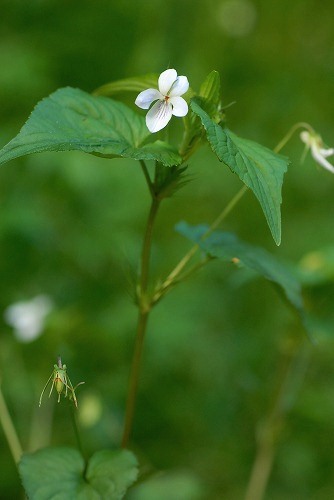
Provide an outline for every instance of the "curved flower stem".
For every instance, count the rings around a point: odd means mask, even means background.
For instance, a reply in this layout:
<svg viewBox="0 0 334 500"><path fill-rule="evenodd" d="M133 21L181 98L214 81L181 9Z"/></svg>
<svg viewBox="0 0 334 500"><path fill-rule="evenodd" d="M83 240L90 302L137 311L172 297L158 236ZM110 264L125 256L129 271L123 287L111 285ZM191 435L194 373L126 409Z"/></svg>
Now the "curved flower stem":
<svg viewBox="0 0 334 500"><path fill-rule="evenodd" d="M84 460L85 465L84 467L83 476L85 479L88 464L88 460L82 444L82 440L80 434L76 416L76 410L74 406L72 401L69 401L69 410L71 415L71 419L74 432L77 443L77 446L80 453Z"/></svg>
<svg viewBox="0 0 334 500"><path fill-rule="evenodd" d="M7 407L3 394L1 390L1 380L0 383L0 421L11 452L11 453L16 464L18 464L22 455L23 451L12 420Z"/></svg>
<svg viewBox="0 0 334 500"><path fill-rule="evenodd" d="M314 133L313 129L308 123L304 122L299 122L295 124L294 124L283 138L274 149L274 150L277 154L287 143L292 137L296 131L300 128L306 128L310 133Z"/></svg>
<svg viewBox="0 0 334 500"><path fill-rule="evenodd" d="M145 163L141 162L142 168L152 197L150 209L146 225L145 233L142 247L140 273L139 283L137 288L138 314L137 324L135 345L130 375L129 388L127 397L124 428L121 445L123 448L127 447L130 437L132 429L135 405L137 394L144 340L149 314L152 307L152 300L148 294L149 270L153 229L160 201L155 194L152 182L149 176Z"/></svg>

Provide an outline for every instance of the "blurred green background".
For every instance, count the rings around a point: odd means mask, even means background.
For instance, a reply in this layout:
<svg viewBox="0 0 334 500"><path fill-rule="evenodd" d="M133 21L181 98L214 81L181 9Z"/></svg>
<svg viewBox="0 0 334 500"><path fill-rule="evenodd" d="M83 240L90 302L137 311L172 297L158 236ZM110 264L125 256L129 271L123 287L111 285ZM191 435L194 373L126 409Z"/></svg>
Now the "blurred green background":
<svg viewBox="0 0 334 500"><path fill-rule="evenodd" d="M78 153L32 155L4 166L0 172L0 370L2 388L25 451L31 451L50 444L76 446L66 405L57 405L53 397L38 408L39 394L59 353L67 365L73 384L85 379L85 386L78 388L79 418L87 451L119 445L136 318L130 283L136 272L149 197L139 165L135 161L102 159ZM329 146L334 146L334 122L333 1L302 0L271 2L264 0L142 0L131 1L0 0L0 147L17 133L36 103L59 87L73 85L89 92L111 80L173 68L187 77L195 90L213 68L221 74L224 104L237 101L228 111L228 126L238 134L273 148L295 122L307 121L322 134ZM147 484L133 489L127 497L137 500L243 499L256 454L258 430L272 410L289 361L306 335L270 283L215 262L177 289L154 310L148 329L132 445L143 465L143 472L157 472ZM277 431L277 448L266 499L326 500L334 496L334 415L333 324L334 274L333 214L334 176L316 166L309 155L301 165L303 146L296 135L283 152L293 160L283 188L282 243L278 249L273 242L257 201L249 192L226 222L224 229L237 232L240 237L298 265L302 261L308 277L304 298L316 319L314 329L316 341L291 380L292 400L287 414ZM156 278L165 276L188 249L190 244L174 232L174 226L181 218L192 223L211 222L240 187L240 181L204 147L189 163L192 182L162 206L155 235L152 270ZM10 304L46 294L54 304L41 336L30 342L18 341L3 315ZM22 498L19 477L0 428L0 499Z"/></svg>

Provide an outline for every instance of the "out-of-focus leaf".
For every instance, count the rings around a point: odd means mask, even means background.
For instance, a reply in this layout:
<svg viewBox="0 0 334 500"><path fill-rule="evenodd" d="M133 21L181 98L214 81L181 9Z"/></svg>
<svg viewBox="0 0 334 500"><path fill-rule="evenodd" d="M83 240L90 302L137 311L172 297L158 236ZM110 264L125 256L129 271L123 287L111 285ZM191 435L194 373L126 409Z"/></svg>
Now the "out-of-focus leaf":
<svg viewBox="0 0 334 500"><path fill-rule="evenodd" d="M330 283L334 283L334 246L325 248L310 252L305 255L300 262L299 269L302 282L307 286L316 286Z"/></svg>
<svg viewBox="0 0 334 500"><path fill-rule="evenodd" d="M109 97L114 95L118 93L127 92L140 92L145 90L149 88L157 88L158 84L158 79L159 75L154 73L136 77L132 77L111 82L104 85L96 89L93 93L94 95L105 96Z"/></svg>
<svg viewBox="0 0 334 500"><path fill-rule="evenodd" d="M129 496L129 500L199 500L204 498L204 493L202 485L197 477L187 472L174 472L162 473L156 475L134 488Z"/></svg>
<svg viewBox="0 0 334 500"><path fill-rule="evenodd" d="M204 237L208 230L208 226L201 225L197 226L191 226L185 222L181 222L176 226L177 231L199 245L202 250L207 254L220 259L226 262L232 262L243 265L251 269L280 287L288 300L297 311L304 321L304 307L301 292L301 287L297 276L293 269L280 261L263 249L259 247L253 246L240 240L234 234L220 231L214 231L206 237Z"/></svg>

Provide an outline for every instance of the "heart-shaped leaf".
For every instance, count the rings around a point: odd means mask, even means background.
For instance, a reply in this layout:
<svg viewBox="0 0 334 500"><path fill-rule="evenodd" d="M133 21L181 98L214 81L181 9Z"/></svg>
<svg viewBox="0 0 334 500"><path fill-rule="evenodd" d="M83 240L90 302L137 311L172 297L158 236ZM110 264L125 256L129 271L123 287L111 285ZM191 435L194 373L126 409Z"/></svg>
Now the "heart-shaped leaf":
<svg viewBox="0 0 334 500"><path fill-rule="evenodd" d="M44 448L34 453L23 455L19 465L19 469L25 489L29 499L36 500L119 500L123 498L129 486L136 480L138 472L136 458L129 450L101 450L93 455L86 466L83 458L77 450L69 448Z"/></svg>

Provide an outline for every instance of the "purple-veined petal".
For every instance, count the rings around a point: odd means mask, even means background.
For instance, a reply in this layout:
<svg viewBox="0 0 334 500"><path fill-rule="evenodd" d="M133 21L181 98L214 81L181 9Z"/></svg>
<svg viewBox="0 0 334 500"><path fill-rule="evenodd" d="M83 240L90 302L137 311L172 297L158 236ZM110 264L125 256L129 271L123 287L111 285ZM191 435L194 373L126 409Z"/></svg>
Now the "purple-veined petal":
<svg viewBox="0 0 334 500"><path fill-rule="evenodd" d="M158 100L160 101L156 102L148 112L146 116L146 124L150 132L153 133L157 132L166 126L170 120L172 116L172 106L169 102Z"/></svg>
<svg viewBox="0 0 334 500"><path fill-rule="evenodd" d="M175 69L168 69L161 73L158 80L158 87L160 92L165 96L167 95L173 84L177 78L177 73Z"/></svg>
<svg viewBox="0 0 334 500"><path fill-rule="evenodd" d="M169 103L173 105L172 113L174 116L181 117L185 116L188 112L188 105L186 101L181 97L177 96L169 98Z"/></svg>
<svg viewBox="0 0 334 500"><path fill-rule="evenodd" d="M170 97L179 96L183 95L184 93L188 91L189 87L189 83L187 77L185 76L179 76L173 84L169 94Z"/></svg>
<svg viewBox="0 0 334 500"><path fill-rule="evenodd" d="M312 147L311 149L314 160L320 165L329 171L333 173L334 173L334 166L325 159L325 158L320 152L318 148Z"/></svg>
<svg viewBox="0 0 334 500"><path fill-rule="evenodd" d="M148 109L153 101L155 101L159 99L163 99L162 95L158 90L154 89L148 89L146 90L141 92L137 97L135 101L135 104L142 109Z"/></svg>

